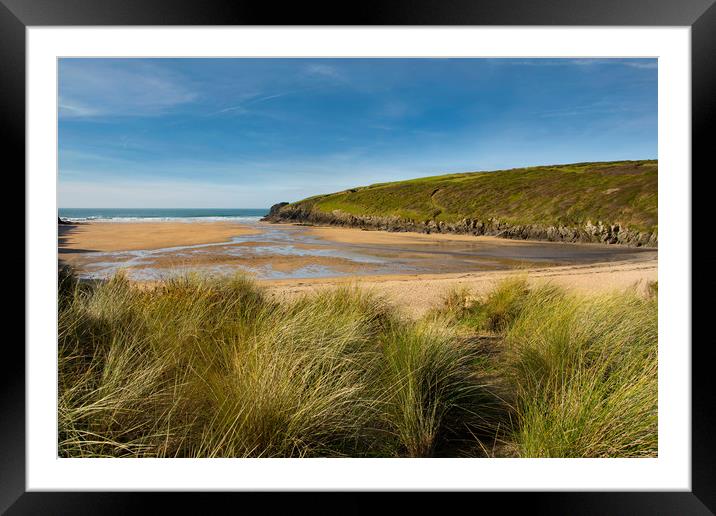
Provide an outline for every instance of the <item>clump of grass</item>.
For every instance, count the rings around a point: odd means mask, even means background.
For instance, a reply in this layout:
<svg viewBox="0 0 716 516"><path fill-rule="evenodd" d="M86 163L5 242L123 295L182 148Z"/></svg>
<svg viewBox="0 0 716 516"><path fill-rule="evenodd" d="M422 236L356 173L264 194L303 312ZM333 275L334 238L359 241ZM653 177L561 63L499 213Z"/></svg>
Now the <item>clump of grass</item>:
<svg viewBox="0 0 716 516"><path fill-rule="evenodd" d="M399 448L412 457L425 457L433 455L438 444L448 438L451 432L458 433L479 430L484 423L485 414L480 413L482 404L491 396L476 374L474 363L474 351L457 341L452 327L443 320L427 320L413 325L399 324L390 329L383 338L385 361L384 366L383 389L386 394L386 417L390 431L396 436Z"/></svg>
<svg viewBox="0 0 716 516"><path fill-rule="evenodd" d="M507 329L520 314L529 301L532 292L536 291L545 296L559 295L559 290L548 284L542 285L535 288L530 286L525 276L517 276L508 278L498 282L490 292L481 297L476 296L467 289L461 288L452 291L445 297L443 307L439 312L446 314L461 324L477 331L499 333Z"/></svg>
<svg viewBox="0 0 716 516"><path fill-rule="evenodd" d="M74 271L72 267L68 265L60 265L58 269L58 297L64 300L71 296L76 289L78 285L77 279Z"/></svg>
<svg viewBox="0 0 716 516"><path fill-rule="evenodd" d="M298 456L341 455L353 450L365 437L367 421L373 417L375 401L370 397L371 381L381 352L374 342L385 308L379 300L356 291L345 289L302 299L294 305L274 308L272 314L262 314L252 337L233 348L223 368L215 370L206 379L212 416L203 429L201 442L195 453L203 456Z"/></svg>
<svg viewBox="0 0 716 516"><path fill-rule="evenodd" d="M448 291L443 297L441 307L435 311L436 314L446 316L454 320L465 320L470 316L475 303L475 299L470 289L462 286L458 286Z"/></svg>
<svg viewBox="0 0 716 516"><path fill-rule="evenodd" d="M167 445L181 439L180 434L187 429L177 421L185 416L177 413L177 392L185 379L179 349L168 342L158 347L159 334L153 331L168 315L152 309L155 298L131 287L125 276L120 275L93 288L76 288L70 295L60 299L58 356L59 374L59 447L61 456L160 456L168 453ZM162 337L167 341L172 340L169 333Z"/></svg>
<svg viewBox="0 0 716 516"><path fill-rule="evenodd" d="M529 287L526 278L518 277L520 278L511 278L499 283L495 289L491 291L483 302L477 303L471 308L484 328L493 331L500 331L505 329L519 315L523 308L526 297L529 292Z"/></svg>
<svg viewBox="0 0 716 516"><path fill-rule="evenodd" d="M655 301L628 291L623 293L591 298L568 295L559 296L531 295L522 311L505 335L505 373L515 393L515 405L518 421L515 437L522 456L535 457L632 457L655 456L657 452L657 313Z"/></svg>
<svg viewBox="0 0 716 516"><path fill-rule="evenodd" d="M511 427L513 446L518 455L532 457L615 457L654 456L657 452L657 290L655 282L648 284L645 294L636 288L605 296L588 297L568 294L561 289L549 284L530 286L525 277L505 279L486 295L479 297L464 289L450 292L440 312L462 326L480 334L496 335L499 340L493 355L481 369L496 373L504 401L510 405L514 419Z"/></svg>

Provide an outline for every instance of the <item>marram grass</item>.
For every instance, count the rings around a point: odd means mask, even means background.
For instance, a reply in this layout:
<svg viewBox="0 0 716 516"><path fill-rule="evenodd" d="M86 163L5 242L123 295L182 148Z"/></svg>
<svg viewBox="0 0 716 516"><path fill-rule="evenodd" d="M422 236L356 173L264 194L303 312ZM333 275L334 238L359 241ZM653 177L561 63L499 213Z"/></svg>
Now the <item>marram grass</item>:
<svg viewBox="0 0 716 516"><path fill-rule="evenodd" d="M486 297L475 301L467 292L452 293L443 310L416 321L405 320L383 299L354 287L321 292L290 302L276 302L247 278L217 279L188 276L167 280L150 289L134 286L122 276L92 285L79 283L64 270L59 281L59 455L65 457L317 457L546 456L652 456L656 455L656 287L646 297L631 293L595 298L574 297L554 288L530 288L525 279L505 281Z"/></svg>
<svg viewBox="0 0 716 516"><path fill-rule="evenodd" d="M506 374L516 394L516 410L520 421L515 436L524 457L632 457L655 456L657 449L657 301L642 298L632 292L586 299L573 296L547 297L537 295L531 298L505 337L505 362Z"/></svg>
<svg viewBox="0 0 716 516"><path fill-rule="evenodd" d="M657 283L647 284L646 295L633 288L623 292L596 296L570 294L549 284L530 287L526 277L504 280L482 299L475 299L466 291L454 291L447 296L443 312L460 324L478 332L499 333L500 340L490 365L500 380L513 416L509 440L511 446L521 457L655 457L658 449L657 428L658 348Z"/></svg>

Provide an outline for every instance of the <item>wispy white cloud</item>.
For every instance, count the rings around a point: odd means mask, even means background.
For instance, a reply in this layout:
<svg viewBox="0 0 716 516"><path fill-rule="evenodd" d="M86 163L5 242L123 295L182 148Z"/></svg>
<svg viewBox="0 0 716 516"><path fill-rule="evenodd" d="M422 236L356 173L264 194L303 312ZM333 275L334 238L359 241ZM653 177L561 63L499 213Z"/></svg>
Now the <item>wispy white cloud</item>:
<svg viewBox="0 0 716 516"><path fill-rule="evenodd" d="M157 65L142 61L112 59L100 61L77 59L62 59L60 63L59 114L61 118L93 118L105 116L154 116L165 113L176 106L194 101L198 96L176 73Z"/></svg>
<svg viewBox="0 0 716 516"><path fill-rule="evenodd" d="M602 99L591 103L560 107L553 109L545 110L535 113L539 116L544 118L565 117L590 116L599 115L617 114L632 113L640 111L639 107L633 105L606 99Z"/></svg>
<svg viewBox="0 0 716 516"><path fill-rule="evenodd" d="M283 93L279 93L265 96L250 100L247 104L254 104L274 99L279 98L285 96L289 94L289 92L285 92Z"/></svg>
<svg viewBox="0 0 716 516"><path fill-rule="evenodd" d="M319 63L312 63L306 67L306 72L311 75L343 81L344 77L343 76L336 67L327 64Z"/></svg>
<svg viewBox="0 0 716 516"><path fill-rule="evenodd" d="M658 69L658 63L656 59L643 59L645 60L614 58L603 58L601 59L589 59L571 60L571 64L586 66L601 65L607 65L622 66L640 69Z"/></svg>
<svg viewBox="0 0 716 516"><path fill-rule="evenodd" d="M651 60L646 59L632 60L621 58L533 58L529 59L508 59L507 63L512 65L542 67L574 66L589 67L599 65L606 65L623 66L644 69L658 69L658 63L655 59Z"/></svg>
<svg viewBox="0 0 716 516"><path fill-rule="evenodd" d="M585 106L581 106L571 107L540 112L538 115L544 118L564 117L583 116L589 116L607 114L613 114L622 113L633 110L622 106L608 107L597 105L589 105Z"/></svg>
<svg viewBox="0 0 716 516"><path fill-rule="evenodd" d="M248 110L242 105L237 105L233 106L230 106L219 110L212 113L213 114L219 114L233 112L236 114L243 114L248 113Z"/></svg>
<svg viewBox="0 0 716 516"><path fill-rule="evenodd" d="M283 97L292 93L293 92L284 92L280 93L251 97L239 104L227 107L214 112L211 114L219 114L232 112L235 114L248 114L253 112L246 107L249 106L259 104L274 99Z"/></svg>
<svg viewBox="0 0 716 516"><path fill-rule="evenodd" d="M101 113L97 109L88 107L76 102L72 103L68 102L61 97L60 96L58 104L61 116L70 117L86 117L95 116Z"/></svg>
<svg viewBox="0 0 716 516"><path fill-rule="evenodd" d="M264 113L254 107L258 105L276 99L288 96L297 95L330 87L339 84L344 84L348 81L339 70L334 66L322 63L313 63L304 67L302 71L288 80L284 85L287 90L274 93L269 93L273 88L269 85L263 85L267 91L242 96L238 102L212 112L208 115L217 115L229 113L236 115L260 115Z"/></svg>
<svg viewBox="0 0 716 516"><path fill-rule="evenodd" d="M648 69L658 69L658 62L655 60L650 62L641 62L637 61L623 62L624 65L635 68Z"/></svg>
<svg viewBox="0 0 716 516"><path fill-rule="evenodd" d="M391 119L402 119L416 112L416 108L415 107L401 100L391 100L384 103L380 114L385 117Z"/></svg>

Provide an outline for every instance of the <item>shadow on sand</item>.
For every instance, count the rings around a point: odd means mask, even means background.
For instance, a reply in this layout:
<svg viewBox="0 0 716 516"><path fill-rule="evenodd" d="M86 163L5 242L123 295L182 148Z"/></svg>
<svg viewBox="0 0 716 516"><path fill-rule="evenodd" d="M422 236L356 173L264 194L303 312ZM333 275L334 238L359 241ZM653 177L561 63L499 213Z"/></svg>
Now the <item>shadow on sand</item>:
<svg viewBox="0 0 716 516"><path fill-rule="evenodd" d="M98 250L88 249L84 249L68 248L72 234L77 230L79 224L72 224L65 223L61 224L58 224L58 267L62 267L69 264L62 260L62 254L70 254L89 253L98 252Z"/></svg>
<svg viewBox="0 0 716 516"><path fill-rule="evenodd" d="M93 252L98 252L98 250L88 249L79 249L73 248L71 249L67 247L69 244L71 235L78 229L78 224L63 224L58 226L58 253L61 254L84 253Z"/></svg>

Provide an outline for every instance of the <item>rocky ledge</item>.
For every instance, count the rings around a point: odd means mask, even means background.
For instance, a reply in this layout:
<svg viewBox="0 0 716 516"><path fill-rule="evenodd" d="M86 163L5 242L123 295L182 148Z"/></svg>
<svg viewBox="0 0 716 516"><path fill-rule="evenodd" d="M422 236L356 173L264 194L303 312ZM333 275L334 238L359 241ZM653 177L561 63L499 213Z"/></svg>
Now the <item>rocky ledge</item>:
<svg viewBox="0 0 716 516"><path fill-rule="evenodd" d="M337 210L329 213L298 206L293 206L286 202L273 205L268 215L261 220L277 223L283 222L304 223L350 227L398 232L443 233L485 235L513 239L554 241L565 242L615 244L638 247L658 247L658 233L634 231L617 224L607 224L600 221L593 223L589 221L581 227L565 226L517 225L503 222L496 219L479 220L465 219L455 222L437 221L433 220L423 221L406 220L399 217L357 216Z"/></svg>

